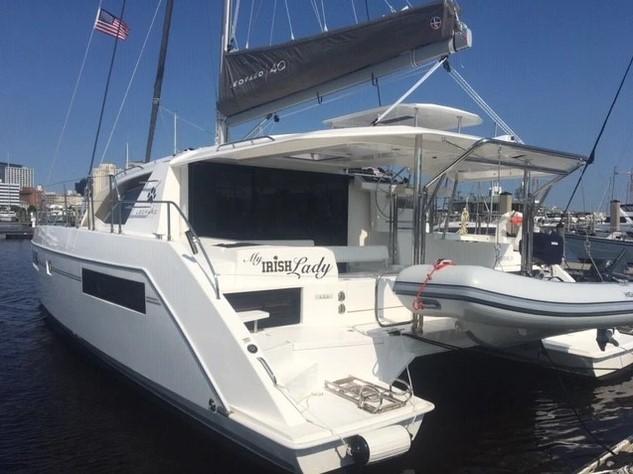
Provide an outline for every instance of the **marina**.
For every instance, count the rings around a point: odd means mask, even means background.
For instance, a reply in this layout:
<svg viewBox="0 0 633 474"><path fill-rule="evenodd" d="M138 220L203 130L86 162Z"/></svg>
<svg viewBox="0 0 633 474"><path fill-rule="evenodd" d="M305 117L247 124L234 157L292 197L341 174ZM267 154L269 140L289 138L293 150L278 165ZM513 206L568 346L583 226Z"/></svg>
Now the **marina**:
<svg viewBox="0 0 633 474"><path fill-rule="evenodd" d="M145 395L68 344L47 324L39 305L40 289L31 267L31 247L27 241L5 241L0 244L0 310L3 316L0 323L4 335L0 350L2 379L0 413L0 469L5 473L66 472L85 472L106 473L115 471L204 472L214 469L224 472L277 472L216 437L210 437ZM633 423L633 374L628 371L606 379L598 380L563 375L563 390L558 376L552 370L486 356L472 351L454 351L415 361L411 368L415 388L429 399L444 400L427 418L425 428L404 458L366 468L366 472L379 474L439 472L489 472L570 473L582 468L604 452L586 432L572 411L577 410L587 428L608 447L629 437Z"/></svg>
<svg viewBox="0 0 633 474"><path fill-rule="evenodd" d="M9 239L9 240L24 239L31 239L33 235L33 227L30 225L26 225L14 223L0 223L0 240L4 240Z"/></svg>
<svg viewBox="0 0 633 474"><path fill-rule="evenodd" d="M627 232L629 206L612 199L609 215L585 210L583 178L596 164L604 132L633 63L631 59L592 148L540 133L520 137L467 82L461 58L468 56L476 38L460 5L453 0L421 1L382 13L352 10L328 26L325 2L311 4L319 31L302 17L296 38L288 3L284 4L289 34L276 32L276 1L268 34L253 0L247 16L239 0L225 0L204 13L221 20L211 42L222 51L214 68L215 127L198 127L212 138L182 146L177 114L161 105L163 80L201 103L208 93L194 92L170 63L182 60L184 52L210 57L200 48L183 47L181 11L193 8L159 0L152 18L132 5L129 21L123 2L118 13L100 4L48 174L48 184L63 167L55 166L88 56L107 45L111 54L87 175L44 187L34 183L34 170L9 156L0 165L0 255L5 254L0 282L3 334L0 355L11 362L0 369L8 382L1 390L0 470L10 472L53 470L199 472L212 470L278 472L577 472L628 471L633 415L633 282ZM124 159L104 161L147 44L157 42L159 11L164 15L156 68L144 160L125 143ZM128 44L141 45L130 20L148 30L108 139L101 122L112 120L110 86L121 89L119 64L130 63ZM484 114L464 102L425 93L439 75L453 80ZM573 176L578 179L565 208L543 205L553 193L560 199ZM156 130L166 111L173 115L173 130ZM127 139L136 143L146 134L127 123ZM579 189L583 190L583 211L568 211ZM556 126L559 138L577 131L578 123ZM95 411L105 398L123 401ZM71 141L79 140L82 132L67 130ZM165 154L165 137L174 139ZM363 90L364 100L349 99Z"/></svg>

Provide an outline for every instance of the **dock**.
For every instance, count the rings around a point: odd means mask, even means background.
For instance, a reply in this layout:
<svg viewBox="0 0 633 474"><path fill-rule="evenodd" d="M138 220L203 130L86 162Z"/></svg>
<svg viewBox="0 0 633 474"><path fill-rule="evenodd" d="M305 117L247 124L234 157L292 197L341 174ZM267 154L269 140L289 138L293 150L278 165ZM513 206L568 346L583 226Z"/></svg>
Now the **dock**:
<svg viewBox="0 0 633 474"><path fill-rule="evenodd" d="M625 474L633 472L633 437L629 437L612 447L600 456L573 474L604 474L608 473L615 474Z"/></svg>
<svg viewBox="0 0 633 474"><path fill-rule="evenodd" d="M33 228L31 225L15 223L0 223L0 240L7 240L30 239L33 237Z"/></svg>

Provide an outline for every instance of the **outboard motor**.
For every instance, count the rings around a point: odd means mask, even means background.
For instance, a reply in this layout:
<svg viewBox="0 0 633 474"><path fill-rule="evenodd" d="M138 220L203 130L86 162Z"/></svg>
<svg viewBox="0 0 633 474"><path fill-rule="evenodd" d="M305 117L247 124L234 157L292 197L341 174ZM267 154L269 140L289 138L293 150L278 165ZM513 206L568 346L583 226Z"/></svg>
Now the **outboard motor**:
<svg viewBox="0 0 633 474"><path fill-rule="evenodd" d="M532 235L533 241L533 257L535 260L547 265L561 264L563 259L564 245L563 237L555 233L544 234L546 233L535 233Z"/></svg>
<svg viewBox="0 0 633 474"><path fill-rule="evenodd" d="M618 341L613 337L614 331L611 329L598 329L597 332L596 340L601 351L605 351L607 343L612 343L615 347L619 347Z"/></svg>

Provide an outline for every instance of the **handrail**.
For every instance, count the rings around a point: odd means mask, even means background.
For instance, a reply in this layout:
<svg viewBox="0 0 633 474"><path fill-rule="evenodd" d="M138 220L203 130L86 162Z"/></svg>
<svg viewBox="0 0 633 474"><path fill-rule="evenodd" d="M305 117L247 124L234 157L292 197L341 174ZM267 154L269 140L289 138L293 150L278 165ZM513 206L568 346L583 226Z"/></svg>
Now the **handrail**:
<svg viewBox="0 0 633 474"><path fill-rule="evenodd" d="M235 148L235 145L242 144L250 142L250 144L254 144L255 142L263 140L267 140L273 142L275 141L274 137L267 135L263 135L259 137L249 138L219 144L216 148L216 152L222 148L231 146L231 147Z"/></svg>
<svg viewBox="0 0 633 474"><path fill-rule="evenodd" d="M220 300L219 277L204 247L201 243L200 238L180 207L175 202L168 200L155 200L149 201L127 200L121 200L112 208L111 215L111 233L114 233L113 226L113 219L115 208L118 210L118 233L122 233L121 224L122 226L121 211L122 205L127 204L137 205L150 204L167 204L167 241L172 241L171 222L171 206L174 206L176 210L188 228L188 231L191 232L192 237L189 242L194 255L197 253L196 246L200 248L208 266L213 280L211 283L214 288L216 298Z"/></svg>

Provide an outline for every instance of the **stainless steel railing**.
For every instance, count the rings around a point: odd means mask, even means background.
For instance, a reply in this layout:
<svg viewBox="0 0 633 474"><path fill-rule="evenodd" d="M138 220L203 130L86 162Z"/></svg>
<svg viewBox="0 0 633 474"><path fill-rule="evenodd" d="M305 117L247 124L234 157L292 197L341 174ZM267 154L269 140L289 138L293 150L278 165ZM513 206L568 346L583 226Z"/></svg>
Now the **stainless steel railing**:
<svg viewBox="0 0 633 474"><path fill-rule="evenodd" d="M122 211L126 205L139 209L143 206L151 206L157 204L162 206L166 204L166 214L167 228L166 241L173 241L172 222L172 213L174 209L179 218L184 222L187 229L184 233L193 254L195 255L201 252L203 256L210 273L203 271L214 288L216 298L220 298L219 280L218 275L206 251L193 227L182 210L175 202L167 200L138 201L128 200L120 200L113 206L110 216L110 229L111 233L115 233L115 225L117 229L117 233L122 233L123 219ZM158 239L162 239L163 234L154 233ZM115 216L117 217L116 223Z"/></svg>

